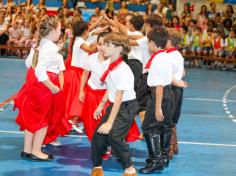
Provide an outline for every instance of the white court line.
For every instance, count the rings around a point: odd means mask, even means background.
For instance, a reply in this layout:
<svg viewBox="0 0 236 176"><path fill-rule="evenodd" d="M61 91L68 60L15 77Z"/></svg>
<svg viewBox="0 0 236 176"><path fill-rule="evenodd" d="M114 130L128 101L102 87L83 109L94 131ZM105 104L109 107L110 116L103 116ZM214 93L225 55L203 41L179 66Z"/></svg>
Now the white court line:
<svg viewBox="0 0 236 176"><path fill-rule="evenodd" d="M194 142L180 142L182 141L178 142L178 143L183 144L196 145L211 146L215 146L230 147L236 147L236 144L222 144L212 143L208 143Z"/></svg>
<svg viewBox="0 0 236 176"><path fill-rule="evenodd" d="M197 98L183 98L186 100L200 101L204 101L213 102L221 102L224 100L220 99L211 99ZM236 103L236 100L227 100L227 102Z"/></svg>
<svg viewBox="0 0 236 176"><path fill-rule="evenodd" d="M195 115L197 114L184 114L184 113L180 116L187 116L200 117L207 117L220 118L224 118L228 116L225 115L224 117L223 115L221 116L212 115L200 114Z"/></svg>
<svg viewBox="0 0 236 176"><path fill-rule="evenodd" d="M236 147L236 144L226 144L210 143L206 143L196 142L192 142L181 141L177 142L180 144L193 145L197 145L208 146L212 146L227 147ZM8 131L0 130L0 133L15 134L23 134L23 132L15 131ZM83 135L67 135L68 137L79 138L87 138L87 136Z"/></svg>

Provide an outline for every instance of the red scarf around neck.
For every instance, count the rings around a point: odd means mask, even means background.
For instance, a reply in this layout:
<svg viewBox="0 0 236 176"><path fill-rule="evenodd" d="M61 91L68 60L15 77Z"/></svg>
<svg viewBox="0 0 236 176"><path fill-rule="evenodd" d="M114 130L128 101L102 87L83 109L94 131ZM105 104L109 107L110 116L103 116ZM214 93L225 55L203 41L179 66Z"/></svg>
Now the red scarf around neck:
<svg viewBox="0 0 236 176"><path fill-rule="evenodd" d="M156 55L160 53L165 52L165 50L163 49L159 50L157 52L153 53L149 60L148 61L145 67L145 69L149 69L152 63L152 61Z"/></svg>
<svg viewBox="0 0 236 176"><path fill-rule="evenodd" d="M177 48L170 48L165 51L168 53L178 50L177 49Z"/></svg>
<svg viewBox="0 0 236 176"><path fill-rule="evenodd" d="M117 60L111 63L110 64L107 70L105 71L100 79L101 82L104 82L105 81L107 76L108 76L109 72L111 71L117 66L121 63L123 62L122 56L121 58L120 56Z"/></svg>

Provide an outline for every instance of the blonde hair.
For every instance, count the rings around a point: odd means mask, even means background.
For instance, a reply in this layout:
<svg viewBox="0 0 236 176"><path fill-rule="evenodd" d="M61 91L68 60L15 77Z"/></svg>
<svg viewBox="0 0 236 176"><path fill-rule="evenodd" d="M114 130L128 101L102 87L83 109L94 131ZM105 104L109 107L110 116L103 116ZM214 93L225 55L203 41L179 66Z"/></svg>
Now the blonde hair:
<svg viewBox="0 0 236 176"><path fill-rule="evenodd" d="M111 43L117 46L122 46L123 50L121 54L122 55L130 52L131 49L129 40L127 36L121 34L116 32L112 32L112 33L107 34L104 39L104 42L107 43Z"/></svg>
<svg viewBox="0 0 236 176"><path fill-rule="evenodd" d="M34 48L35 52L32 60L32 66L34 69L37 65L38 61L38 57L39 53L38 49L41 38L47 36L52 30L57 28L58 26L59 20L54 16L45 16L41 21L39 25L39 39L35 47Z"/></svg>

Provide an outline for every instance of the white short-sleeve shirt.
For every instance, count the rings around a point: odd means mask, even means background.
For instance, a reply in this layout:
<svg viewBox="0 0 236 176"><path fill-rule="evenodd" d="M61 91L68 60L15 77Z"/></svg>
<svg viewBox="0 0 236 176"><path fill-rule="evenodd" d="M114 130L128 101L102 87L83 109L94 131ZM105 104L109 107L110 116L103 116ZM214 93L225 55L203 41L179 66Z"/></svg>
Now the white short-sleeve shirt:
<svg viewBox="0 0 236 176"><path fill-rule="evenodd" d="M180 52L177 50L174 51L168 52L167 51L168 59L171 61L173 74L174 79L178 80L178 81L182 79L184 68L184 59Z"/></svg>
<svg viewBox="0 0 236 176"><path fill-rule="evenodd" d="M109 73L106 79L106 85L107 83L109 101L113 103L114 103L116 95L116 91L118 90L122 90L124 91L123 95L122 102L135 99L136 98L136 94L134 90L134 76L129 66L124 62L122 62L119 66Z"/></svg>
<svg viewBox="0 0 236 176"><path fill-rule="evenodd" d="M159 86L165 86L171 84L172 80L172 67L171 63L168 59L166 52L162 52L158 54L153 58L152 63L149 70L147 81L148 86L152 87Z"/></svg>
<svg viewBox="0 0 236 176"><path fill-rule="evenodd" d="M90 55L85 63L85 70L90 71L91 73L90 77L88 81L88 85L93 89L95 90L100 89L107 89L107 85L101 82L100 79L105 71L107 70L110 63L110 59L105 60L101 62L100 62L98 57L99 55L98 51L97 53L92 54Z"/></svg>
<svg viewBox="0 0 236 176"><path fill-rule="evenodd" d="M64 63L62 55L58 53L59 49L59 48L55 43L50 40L46 39L42 39L40 43L39 48L38 62L36 67L35 68L35 74L37 78L40 82L45 81L49 78L47 74L48 71L51 72L58 74L60 70L61 71L64 71L65 69ZM27 67L29 67L31 66L34 53L33 49L32 52L30 55L31 58L27 58ZM31 59L31 63L30 61Z"/></svg>
<svg viewBox="0 0 236 176"><path fill-rule="evenodd" d="M152 54L149 49L148 44L148 39L146 36L142 38L137 40L136 41L141 48L142 50L142 61L143 67L145 67Z"/></svg>
<svg viewBox="0 0 236 176"><path fill-rule="evenodd" d="M133 46L132 45L131 50L128 54L128 59L136 59L140 61L141 62L142 62L142 58L143 54L142 55L142 50L141 46L137 45L139 46ZM142 35L142 33L138 31L133 31L135 32L128 31L128 35Z"/></svg>
<svg viewBox="0 0 236 176"><path fill-rule="evenodd" d="M84 70L84 65L89 55L89 53L88 53L82 49L81 50L81 45L84 44L90 45L90 43L86 42L83 38L79 37L76 37L75 41L73 46L72 59L71 65L76 67L83 68Z"/></svg>

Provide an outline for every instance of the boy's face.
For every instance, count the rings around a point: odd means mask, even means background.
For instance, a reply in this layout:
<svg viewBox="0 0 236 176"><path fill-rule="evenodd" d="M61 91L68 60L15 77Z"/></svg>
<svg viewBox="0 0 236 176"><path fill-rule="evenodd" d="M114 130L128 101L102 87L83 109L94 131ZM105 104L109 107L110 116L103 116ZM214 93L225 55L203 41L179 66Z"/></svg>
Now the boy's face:
<svg viewBox="0 0 236 176"><path fill-rule="evenodd" d="M212 34L212 32L207 32L208 36L211 36Z"/></svg>
<svg viewBox="0 0 236 176"><path fill-rule="evenodd" d="M149 39L148 43L148 47L151 52L152 53L156 52L156 50L157 48L155 43L151 40L151 42Z"/></svg>
<svg viewBox="0 0 236 176"><path fill-rule="evenodd" d="M235 35L234 31L230 31L229 35L232 39L233 37L234 39Z"/></svg>
<svg viewBox="0 0 236 176"><path fill-rule="evenodd" d="M117 52L121 52L117 49L119 49L119 47L116 47L113 43L109 42L107 43L105 43L103 47L103 53L105 57L110 57L117 53Z"/></svg>

